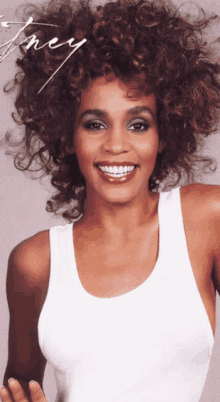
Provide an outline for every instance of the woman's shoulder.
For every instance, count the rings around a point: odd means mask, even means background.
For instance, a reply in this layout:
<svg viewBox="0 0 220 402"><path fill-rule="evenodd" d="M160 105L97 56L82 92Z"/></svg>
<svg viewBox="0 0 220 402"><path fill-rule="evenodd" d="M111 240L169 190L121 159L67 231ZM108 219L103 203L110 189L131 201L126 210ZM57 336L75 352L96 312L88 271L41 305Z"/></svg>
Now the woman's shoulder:
<svg viewBox="0 0 220 402"><path fill-rule="evenodd" d="M182 187L180 191L181 195L181 201L184 207L186 207L190 213L190 210L196 214L201 214L200 219L203 217L208 219L212 218L216 219L220 218L220 186L216 185L209 185L197 183L195 183Z"/></svg>
<svg viewBox="0 0 220 402"><path fill-rule="evenodd" d="M184 225L186 233L189 237L190 241L189 249L193 249L192 255L197 256L202 254L208 266L208 261L211 261L211 273L214 285L220 295L220 186L214 185L193 184L181 188L181 201ZM198 249L198 253L194 251ZM204 275L205 270L204 270L202 275Z"/></svg>
<svg viewBox="0 0 220 402"><path fill-rule="evenodd" d="M214 185L205 185L196 183L181 188L181 203L184 225L186 230L188 229L192 233L196 234L200 233L202 237L203 245L206 243L214 254L219 254L220 236L220 186Z"/></svg>
<svg viewBox="0 0 220 402"><path fill-rule="evenodd" d="M10 254L9 258L8 269L8 275L14 278L14 279L19 278L23 284L24 288L28 289L40 286L42 286L44 282L47 283L49 278L50 262L50 251L49 230L44 230L25 240L20 243L14 248Z"/></svg>

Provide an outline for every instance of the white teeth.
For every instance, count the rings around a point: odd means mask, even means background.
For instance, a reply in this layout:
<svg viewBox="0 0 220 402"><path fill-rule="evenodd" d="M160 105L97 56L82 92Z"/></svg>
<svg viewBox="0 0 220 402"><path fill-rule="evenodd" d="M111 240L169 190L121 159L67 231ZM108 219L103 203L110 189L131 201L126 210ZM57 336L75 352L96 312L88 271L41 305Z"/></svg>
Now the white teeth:
<svg viewBox="0 0 220 402"><path fill-rule="evenodd" d="M104 173L105 173L114 177L122 177L134 170L135 166L98 166L100 170Z"/></svg>

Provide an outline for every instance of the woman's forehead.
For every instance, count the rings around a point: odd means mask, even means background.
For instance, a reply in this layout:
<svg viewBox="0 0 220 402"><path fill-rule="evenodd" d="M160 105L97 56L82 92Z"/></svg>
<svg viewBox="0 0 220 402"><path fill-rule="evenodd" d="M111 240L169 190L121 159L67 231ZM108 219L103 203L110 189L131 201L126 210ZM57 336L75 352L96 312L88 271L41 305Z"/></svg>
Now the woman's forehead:
<svg viewBox="0 0 220 402"><path fill-rule="evenodd" d="M117 78L111 79L111 82L104 77L100 77L92 81L86 89L82 92L81 97L80 109L95 107L101 107L113 111L122 108L130 108L134 105L149 104L154 110L156 107L156 100L154 94L145 94L137 89L132 83L126 84L121 80Z"/></svg>

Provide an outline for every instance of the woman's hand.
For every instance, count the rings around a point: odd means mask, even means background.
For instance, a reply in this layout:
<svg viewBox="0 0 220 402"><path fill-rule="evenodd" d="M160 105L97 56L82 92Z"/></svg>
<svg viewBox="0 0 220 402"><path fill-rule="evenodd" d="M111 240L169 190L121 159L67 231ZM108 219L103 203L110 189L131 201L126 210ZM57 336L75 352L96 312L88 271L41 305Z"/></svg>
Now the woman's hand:
<svg viewBox="0 0 220 402"><path fill-rule="evenodd" d="M21 386L17 380L13 379L11 379L8 384L9 387L11 391L13 397L13 401L10 395L8 390L4 387L3 386L0 390L0 395L2 402L29 402L29 400L26 396ZM47 401L41 388L39 384L35 381L31 381L29 385L29 387L31 398L31 402L47 402Z"/></svg>

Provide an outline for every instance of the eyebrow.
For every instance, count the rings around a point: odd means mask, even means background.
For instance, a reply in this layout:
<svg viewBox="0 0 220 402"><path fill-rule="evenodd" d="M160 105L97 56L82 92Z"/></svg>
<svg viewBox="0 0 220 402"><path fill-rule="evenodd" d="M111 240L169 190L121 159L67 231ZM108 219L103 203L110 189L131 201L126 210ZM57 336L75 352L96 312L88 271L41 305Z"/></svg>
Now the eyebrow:
<svg viewBox="0 0 220 402"><path fill-rule="evenodd" d="M145 106L135 106L127 111L128 114L132 116L140 113L144 111L150 112L149 113L153 116L151 117L155 118L155 113L149 107ZM99 109L86 109L79 117L79 122L85 115L92 114L100 118L105 117L107 116L107 112L105 110Z"/></svg>

